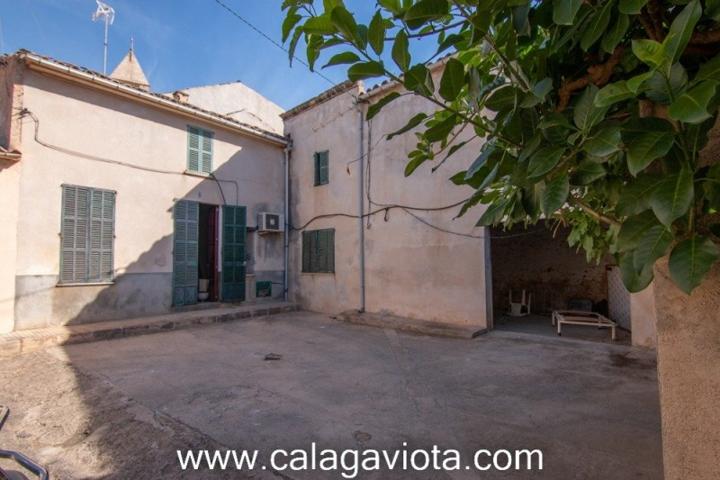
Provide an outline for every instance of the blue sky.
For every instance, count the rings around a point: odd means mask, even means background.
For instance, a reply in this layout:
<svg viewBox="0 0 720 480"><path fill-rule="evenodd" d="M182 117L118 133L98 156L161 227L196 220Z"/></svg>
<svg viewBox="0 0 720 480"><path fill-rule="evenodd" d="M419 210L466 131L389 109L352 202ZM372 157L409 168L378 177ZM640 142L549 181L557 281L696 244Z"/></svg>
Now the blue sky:
<svg viewBox="0 0 720 480"><path fill-rule="evenodd" d="M290 108L328 88L332 85L299 63L289 66L287 55L222 8L213 0L105 0L116 9L115 23L110 27L109 72L128 51L131 36L135 39L136 53L155 91L172 91L186 87L239 80L285 108ZM102 72L102 49L103 25L90 20L96 7L95 0L0 0L0 53L10 53L23 48ZM280 27L283 17L280 7L282 0L222 0L268 35L280 41ZM358 20L366 23L373 13L375 2L371 0L345 0L350 10L357 12ZM345 68L341 66L322 70L323 74L336 82L344 80ZM432 51L432 44L415 45L415 51ZM302 55L304 48L297 51Z"/></svg>

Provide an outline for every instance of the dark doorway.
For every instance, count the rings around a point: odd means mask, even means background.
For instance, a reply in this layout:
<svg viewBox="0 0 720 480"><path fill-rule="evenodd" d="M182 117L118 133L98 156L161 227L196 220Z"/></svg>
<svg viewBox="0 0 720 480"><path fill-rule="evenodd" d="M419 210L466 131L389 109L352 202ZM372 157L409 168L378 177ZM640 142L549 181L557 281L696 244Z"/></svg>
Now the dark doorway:
<svg viewBox="0 0 720 480"><path fill-rule="evenodd" d="M200 204L199 214L198 235L198 257L199 301L218 301L219 297L218 278L218 259L217 255L218 251L218 207L213 205L204 204ZM202 294L207 293L207 299L206 297Z"/></svg>

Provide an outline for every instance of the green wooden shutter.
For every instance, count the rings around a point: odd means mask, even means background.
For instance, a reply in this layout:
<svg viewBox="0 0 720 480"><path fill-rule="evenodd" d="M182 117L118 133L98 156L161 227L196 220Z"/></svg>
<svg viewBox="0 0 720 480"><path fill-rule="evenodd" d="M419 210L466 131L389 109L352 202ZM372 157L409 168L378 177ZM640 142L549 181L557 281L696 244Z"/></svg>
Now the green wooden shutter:
<svg viewBox="0 0 720 480"><path fill-rule="evenodd" d="M334 273L334 239L335 229L328 229L326 234L327 250L327 257L326 264L327 268L326 271L330 273Z"/></svg>
<svg viewBox="0 0 720 480"><path fill-rule="evenodd" d="M188 138L187 170L197 172L200 172L201 154L201 147L200 130L195 127L187 126Z"/></svg>
<svg viewBox="0 0 720 480"><path fill-rule="evenodd" d="M320 170L319 153L315 152L313 157L314 169L314 185L316 186L320 185Z"/></svg>
<svg viewBox="0 0 720 480"><path fill-rule="evenodd" d="M85 282L87 277L88 255L88 216L90 205L90 197L91 189L77 186L63 186L62 191L61 247L60 272L60 283L74 283Z"/></svg>
<svg viewBox="0 0 720 480"><path fill-rule="evenodd" d="M303 231L302 238L302 272L311 272L311 261L313 254L311 247L311 240L313 233L308 231Z"/></svg>
<svg viewBox="0 0 720 480"><path fill-rule="evenodd" d="M246 218L246 208L241 206L223 206L222 254L222 296L224 301L245 301L245 274Z"/></svg>
<svg viewBox="0 0 720 480"><path fill-rule="evenodd" d="M111 281L113 276L113 254L115 193L110 191L98 190L92 190L90 195L89 234L89 260L87 281L92 282L104 282Z"/></svg>
<svg viewBox="0 0 720 480"><path fill-rule="evenodd" d="M197 303L198 291L198 233L199 203L190 201L178 201L174 208L173 270L173 305L185 305Z"/></svg>
<svg viewBox="0 0 720 480"><path fill-rule="evenodd" d="M201 131L201 144L200 142L201 150L201 160L200 171L204 173L212 173L213 145L213 133L208 131Z"/></svg>
<svg viewBox="0 0 720 480"><path fill-rule="evenodd" d="M324 185L329 183L329 153L326 151L320 153L320 184Z"/></svg>

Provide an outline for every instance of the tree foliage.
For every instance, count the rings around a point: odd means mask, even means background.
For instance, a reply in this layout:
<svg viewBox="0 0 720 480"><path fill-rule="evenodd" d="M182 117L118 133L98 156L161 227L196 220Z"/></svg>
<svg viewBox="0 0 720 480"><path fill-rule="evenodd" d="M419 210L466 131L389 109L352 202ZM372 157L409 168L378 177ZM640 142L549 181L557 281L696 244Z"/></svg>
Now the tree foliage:
<svg viewBox="0 0 720 480"><path fill-rule="evenodd" d="M453 183L472 186L477 191L459 213L463 214L479 203L487 206L477 225L530 224L554 218L572 227L569 242L597 261L609 252L617 257L626 285L634 292L645 288L653 278L653 264L661 257L670 255L670 272L675 283L689 294L720 256L720 161L700 155L717 120L720 87L720 0L377 0L375 13L367 25L360 23L341 0L284 0L283 41L289 40L291 57L303 37L308 61L313 67L325 49L335 53L327 65L348 65L349 80L389 77L438 106L434 115L416 114L400 132L416 130L419 144L409 157L408 175L424 162L437 161L467 145L454 143L458 130L467 127L485 141L469 169L452 176ZM419 38L433 38L438 48L432 58L413 58L411 44ZM452 51L437 86L428 67L430 61ZM367 111L369 119L400 96L392 92Z"/></svg>

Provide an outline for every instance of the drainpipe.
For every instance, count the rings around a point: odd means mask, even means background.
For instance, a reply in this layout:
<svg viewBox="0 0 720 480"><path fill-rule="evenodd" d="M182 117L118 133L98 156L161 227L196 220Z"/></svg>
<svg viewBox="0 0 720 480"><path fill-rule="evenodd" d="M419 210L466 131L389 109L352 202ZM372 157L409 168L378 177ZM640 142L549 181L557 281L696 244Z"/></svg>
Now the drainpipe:
<svg viewBox="0 0 720 480"><path fill-rule="evenodd" d="M360 301L359 312L364 314L366 303L365 255L364 220L364 167L365 163L364 140L364 125L365 121L362 103L358 101L356 104L359 114L359 165L358 169L359 173L358 178L358 224L359 246L360 293Z"/></svg>
<svg viewBox="0 0 720 480"><path fill-rule="evenodd" d="M288 141L287 145L284 149L284 159L285 163L284 168L284 248L284 256L283 295L284 301L289 301L289 237L290 233L289 204L289 176L290 172L289 165L290 156L292 149L292 140L288 135Z"/></svg>

